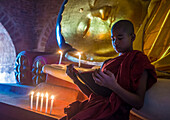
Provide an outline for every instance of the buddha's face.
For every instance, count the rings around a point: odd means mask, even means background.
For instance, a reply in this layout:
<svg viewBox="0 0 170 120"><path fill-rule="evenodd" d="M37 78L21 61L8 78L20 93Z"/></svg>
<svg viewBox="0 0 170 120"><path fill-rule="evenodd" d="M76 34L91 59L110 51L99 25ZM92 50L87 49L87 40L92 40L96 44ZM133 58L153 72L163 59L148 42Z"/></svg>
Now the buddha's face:
<svg viewBox="0 0 170 120"><path fill-rule="evenodd" d="M65 42L71 45L72 47L77 49L78 51L83 52L82 59L89 61L102 61L111 57L113 57L117 55L112 46L111 38L111 34L110 31L113 24L117 21L121 19L127 19L133 22L135 29L135 31L137 31L145 16L149 2L148 1L138 0L68 0L68 1L65 6L64 10L62 14L61 29L62 34L65 38Z"/></svg>

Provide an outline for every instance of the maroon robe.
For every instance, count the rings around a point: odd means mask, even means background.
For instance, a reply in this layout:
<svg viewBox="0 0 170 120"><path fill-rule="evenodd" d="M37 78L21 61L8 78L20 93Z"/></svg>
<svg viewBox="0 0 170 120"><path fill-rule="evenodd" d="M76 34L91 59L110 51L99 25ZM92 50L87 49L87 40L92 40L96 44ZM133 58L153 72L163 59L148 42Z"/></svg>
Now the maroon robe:
<svg viewBox="0 0 170 120"><path fill-rule="evenodd" d="M130 52L129 52L117 57L113 59L108 60L104 63L102 67L102 71L105 69L111 71L115 76L119 85L125 89L133 93L137 90L139 84L139 80L145 69L148 72L147 87L148 90L157 80L154 66L152 65L151 64L146 55L145 56L142 52L135 50ZM129 113L132 107L122 100L118 95L113 92L110 96L111 97L106 97L98 96L92 93L89 98L89 99L79 104L79 112L69 120L128 120L129 118Z"/></svg>

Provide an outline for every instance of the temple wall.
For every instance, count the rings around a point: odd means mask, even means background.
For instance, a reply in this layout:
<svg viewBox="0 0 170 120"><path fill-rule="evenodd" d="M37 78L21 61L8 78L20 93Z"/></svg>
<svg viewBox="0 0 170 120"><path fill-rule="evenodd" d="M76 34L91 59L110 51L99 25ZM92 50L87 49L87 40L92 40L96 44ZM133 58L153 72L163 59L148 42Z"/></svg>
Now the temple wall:
<svg viewBox="0 0 170 120"><path fill-rule="evenodd" d="M16 49L16 53L18 54L20 52L24 50L28 50L32 51L36 50L37 51L45 51L45 47L49 48L47 47L53 48L57 47L56 40L54 32L58 12L59 12L61 4L62 4L63 0L49 0L51 1L43 0L1 0L0 3L0 22L5 28L9 34L11 38ZM46 45L46 44L48 40L48 45ZM53 30L53 35L52 33Z"/></svg>

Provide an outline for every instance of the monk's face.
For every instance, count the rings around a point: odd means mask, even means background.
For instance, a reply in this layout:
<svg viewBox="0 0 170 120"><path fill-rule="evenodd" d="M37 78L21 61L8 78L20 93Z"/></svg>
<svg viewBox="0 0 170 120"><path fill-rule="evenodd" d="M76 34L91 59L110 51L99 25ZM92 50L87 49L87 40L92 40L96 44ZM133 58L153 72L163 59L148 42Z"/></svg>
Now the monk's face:
<svg viewBox="0 0 170 120"><path fill-rule="evenodd" d="M133 41L132 37L133 36L129 34L122 29L121 28L119 29L114 29L111 34L112 43L113 47L117 53L124 53L132 50L133 49L132 46Z"/></svg>

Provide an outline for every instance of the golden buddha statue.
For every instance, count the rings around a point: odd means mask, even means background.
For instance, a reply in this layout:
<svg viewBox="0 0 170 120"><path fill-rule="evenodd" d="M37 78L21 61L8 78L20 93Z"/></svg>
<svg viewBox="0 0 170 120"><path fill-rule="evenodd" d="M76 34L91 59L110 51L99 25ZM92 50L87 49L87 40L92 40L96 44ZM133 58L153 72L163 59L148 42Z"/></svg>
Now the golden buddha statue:
<svg viewBox="0 0 170 120"><path fill-rule="evenodd" d="M137 32L146 15L148 6L150 1L138 0L84 0L68 0L68 1L65 5L65 6L64 10L62 14L61 27L61 33L63 36L65 40L65 42L69 44L74 48L83 53L82 56L82 60L89 61L101 62L107 59L118 55L116 53L113 49L111 42L110 34L110 30L113 24L117 21L121 19L128 19L132 21L134 25L135 29ZM75 53L68 53L72 56L77 57Z"/></svg>

